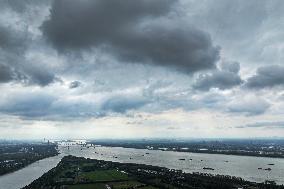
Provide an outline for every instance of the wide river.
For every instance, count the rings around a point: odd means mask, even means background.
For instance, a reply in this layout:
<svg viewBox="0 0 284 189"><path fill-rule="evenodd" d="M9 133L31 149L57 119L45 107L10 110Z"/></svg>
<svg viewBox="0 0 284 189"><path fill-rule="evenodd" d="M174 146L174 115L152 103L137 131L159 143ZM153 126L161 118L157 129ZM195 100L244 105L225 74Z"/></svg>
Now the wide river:
<svg viewBox="0 0 284 189"><path fill-rule="evenodd" d="M73 146L68 149L65 147L59 147L61 154L57 156L41 160L30 165L20 170L0 177L0 189L19 189L30 183L55 166L61 159L64 155L71 155L88 158L113 161L125 163L138 163L159 166L175 169L179 169L185 172L203 172L215 174L229 175L234 176L241 177L249 181L262 182L268 179L276 181L279 184L284 184L284 159L278 158L249 157L247 156L221 155L180 152L162 151L126 148L114 147L81 148L80 146ZM204 170L203 167L209 167L215 170ZM263 170L267 168L271 168L271 171ZM186 159L184 160L178 160L180 159ZM273 165L267 165L269 164L275 164ZM261 170L257 168L262 168Z"/></svg>

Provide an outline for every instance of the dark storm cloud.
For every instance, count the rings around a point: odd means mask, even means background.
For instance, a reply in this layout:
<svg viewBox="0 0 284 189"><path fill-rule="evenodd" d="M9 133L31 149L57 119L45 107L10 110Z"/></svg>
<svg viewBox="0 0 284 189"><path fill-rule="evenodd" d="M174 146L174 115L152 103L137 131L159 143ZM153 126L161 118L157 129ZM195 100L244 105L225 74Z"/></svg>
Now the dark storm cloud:
<svg viewBox="0 0 284 189"><path fill-rule="evenodd" d="M16 77L17 79L17 73L9 67L3 64L0 64L0 83L4 83L9 82L15 79Z"/></svg>
<svg viewBox="0 0 284 189"><path fill-rule="evenodd" d="M23 73L25 77L21 82L28 85L38 85L43 87L60 80L60 79L56 77L54 73L48 70L46 70L40 67L31 65L25 66L27 67L22 68Z"/></svg>
<svg viewBox="0 0 284 189"><path fill-rule="evenodd" d="M280 86L284 86L284 67L282 66L276 65L272 65L270 66L262 67L258 68L256 74L248 79L245 85L247 88L256 89L270 88Z"/></svg>
<svg viewBox="0 0 284 189"><path fill-rule="evenodd" d="M134 1L130 0L120 1L110 0L106 1L102 0L88 0L84 1L68 0L59 0L54 2L51 11L50 20L47 20L43 25L43 32L51 39L55 46L60 47L84 47L89 46L95 43L100 43L106 40L107 37L116 38L121 30L128 30L131 25L140 20L145 19L145 17L150 17L162 16L166 14L170 11L171 7L175 1L167 0L160 0L154 1L148 0Z"/></svg>
<svg viewBox="0 0 284 189"><path fill-rule="evenodd" d="M212 88L216 88L224 90L225 89L229 89L236 86L240 85L243 82L239 75L240 66L238 62L230 62L228 63L222 63L221 66L221 70L214 70L213 72L205 74L200 74L199 76L193 85L193 89L204 90L202 91L208 90Z"/></svg>
<svg viewBox="0 0 284 189"><path fill-rule="evenodd" d="M26 31L16 30L10 27L1 26L1 22L0 25L0 82L4 83L5 82L16 82L21 83L27 85L35 85L46 86L56 81L57 79L54 73L53 73L48 69L48 65L40 66L38 62L33 62L27 61L25 55L28 45L30 38Z"/></svg>
<svg viewBox="0 0 284 189"><path fill-rule="evenodd" d="M16 59L11 59L9 58L3 61L6 63L0 63L0 83L6 83L11 82L20 83L24 85L38 85L43 87L55 82L60 81L60 79L56 77L54 73L53 73L48 70L38 66L29 64L29 63L25 61L21 62L18 56ZM19 61L19 62L15 63L14 61ZM23 65L21 64L20 63L23 63Z"/></svg>
<svg viewBox="0 0 284 189"><path fill-rule="evenodd" d="M124 62L145 63L171 67L183 72L190 73L200 70L214 68L216 62L219 58L219 48L212 45L211 37L206 33L188 26L180 24L168 16L174 11L174 7L177 1L167 0L159 0L153 1L149 0L131 1L133 0L119 1L111 0L107 1L103 0L92 1L60 0L54 2L51 10L51 14L49 19L43 23L42 30L47 39L61 52L67 51L71 49L84 49L92 47L103 48L107 52L119 60Z"/></svg>
<svg viewBox="0 0 284 189"><path fill-rule="evenodd" d="M12 45L13 42L12 37L10 34L8 29L7 28L0 25L0 47L2 48L6 48Z"/></svg>
<svg viewBox="0 0 284 189"><path fill-rule="evenodd" d="M18 54L26 47L27 37L24 32L15 30L10 27L1 25L1 21L0 24L0 50L4 50L8 51L12 53Z"/></svg>

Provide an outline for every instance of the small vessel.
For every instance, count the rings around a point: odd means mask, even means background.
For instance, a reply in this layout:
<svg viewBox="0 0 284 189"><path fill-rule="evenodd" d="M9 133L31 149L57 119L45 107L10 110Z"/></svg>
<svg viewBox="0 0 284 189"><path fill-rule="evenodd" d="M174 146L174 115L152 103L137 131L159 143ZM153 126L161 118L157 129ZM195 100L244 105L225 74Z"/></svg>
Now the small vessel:
<svg viewBox="0 0 284 189"><path fill-rule="evenodd" d="M273 169L269 168L267 168L263 170L271 171Z"/></svg>
<svg viewBox="0 0 284 189"><path fill-rule="evenodd" d="M184 158L180 158L179 160L184 160L182 161L186 160Z"/></svg>
<svg viewBox="0 0 284 189"><path fill-rule="evenodd" d="M266 165L275 165L272 163L268 164Z"/></svg>
<svg viewBox="0 0 284 189"><path fill-rule="evenodd" d="M262 170L262 168L258 168L258 170Z"/></svg>

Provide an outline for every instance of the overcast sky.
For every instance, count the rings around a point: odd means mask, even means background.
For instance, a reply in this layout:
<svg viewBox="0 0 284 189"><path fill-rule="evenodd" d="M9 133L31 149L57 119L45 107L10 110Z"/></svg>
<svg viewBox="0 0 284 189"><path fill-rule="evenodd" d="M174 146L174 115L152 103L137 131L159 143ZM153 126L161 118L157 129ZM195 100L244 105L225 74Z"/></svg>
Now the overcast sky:
<svg viewBox="0 0 284 189"><path fill-rule="evenodd" d="M59 0L55 1L45 0L0 0L0 138L9 139L71 138L141 138L154 137L179 138L218 137L227 138L284 136L284 0L278 0L213 0L120 0Z"/></svg>

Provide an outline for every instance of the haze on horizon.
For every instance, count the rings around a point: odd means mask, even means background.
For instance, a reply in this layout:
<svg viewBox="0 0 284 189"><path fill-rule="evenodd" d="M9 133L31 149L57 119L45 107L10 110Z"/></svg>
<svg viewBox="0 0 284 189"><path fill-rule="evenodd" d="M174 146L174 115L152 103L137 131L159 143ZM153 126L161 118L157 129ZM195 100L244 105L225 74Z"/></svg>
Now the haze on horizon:
<svg viewBox="0 0 284 189"><path fill-rule="evenodd" d="M280 0L238 0L234 1L220 0L141 0L137 1L129 0L80 0L0 0L0 139L79 138L208 138L227 138L284 137L284 1Z"/></svg>

